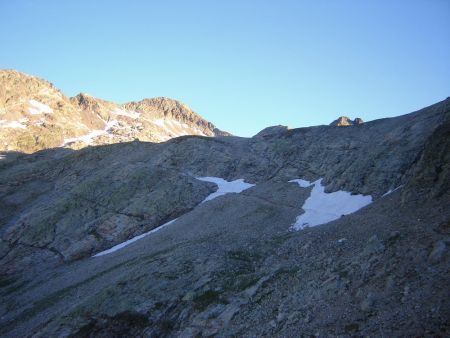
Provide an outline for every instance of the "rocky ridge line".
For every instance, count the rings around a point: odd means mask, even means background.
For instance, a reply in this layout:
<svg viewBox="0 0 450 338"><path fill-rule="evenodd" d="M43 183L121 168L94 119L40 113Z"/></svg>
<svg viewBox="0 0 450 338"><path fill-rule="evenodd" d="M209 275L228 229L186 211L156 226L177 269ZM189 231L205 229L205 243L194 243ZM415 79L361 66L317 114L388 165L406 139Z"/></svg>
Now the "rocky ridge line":
<svg viewBox="0 0 450 338"><path fill-rule="evenodd" d="M186 105L178 101L162 97L123 104L119 104L96 98L85 93L69 98L49 82L14 70L0 70L0 151L17 151L29 153L44 149L63 146L78 150L88 145L100 145L131 141L163 142L172 138L187 135L212 136L226 136L231 134L222 131L196 113Z"/></svg>

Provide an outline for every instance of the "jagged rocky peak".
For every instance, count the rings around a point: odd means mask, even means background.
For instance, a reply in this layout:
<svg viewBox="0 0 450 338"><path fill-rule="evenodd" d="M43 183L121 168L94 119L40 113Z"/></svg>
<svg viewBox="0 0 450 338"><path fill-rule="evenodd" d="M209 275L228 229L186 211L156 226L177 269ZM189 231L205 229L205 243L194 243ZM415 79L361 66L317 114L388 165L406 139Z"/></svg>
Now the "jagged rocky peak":
<svg viewBox="0 0 450 338"><path fill-rule="evenodd" d="M0 78L3 89L0 94L4 94L4 92L12 92L12 88L15 91L23 89L23 90L32 91L40 87L49 87L55 90L57 90L54 85L46 80L33 76L11 69L0 69Z"/></svg>
<svg viewBox="0 0 450 338"><path fill-rule="evenodd" d="M348 126L359 125L364 123L362 119L358 117L353 120L346 116L340 116L340 117L331 123L330 122L330 126Z"/></svg>
<svg viewBox="0 0 450 338"><path fill-rule="evenodd" d="M74 105L79 107L81 110L93 112L98 113L101 109L101 107L98 100L92 96L88 94L84 93L80 93L76 96L70 98L70 100Z"/></svg>
<svg viewBox="0 0 450 338"><path fill-rule="evenodd" d="M158 97L154 98L147 98L137 102L132 102L124 104L124 108L128 110L132 110L140 113L149 115L155 118L170 121L174 120L188 125L191 128L197 129L202 134L206 136L229 136L230 134L222 131L209 121L207 121L185 104L179 101L165 97Z"/></svg>
<svg viewBox="0 0 450 338"><path fill-rule="evenodd" d="M87 108L93 105L98 105L97 101L94 97L89 94L81 92L76 96L71 98L71 101L77 104L86 108Z"/></svg>
<svg viewBox="0 0 450 338"><path fill-rule="evenodd" d="M5 70L0 69L0 102L2 111L5 115L8 111L28 110L29 100L41 98L45 101L49 102L61 100L64 96L53 84L43 79L22 73L15 70L3 69Z"/></svg>
<svg viewBox="0 0 450 338"><path fill-rule="evenodd" d="M176 100L164 97L158 97L156 98L147 98L140 101L127 103L123 106L127 109L149 114L156 118L169 118L191 120L193 121L195 118L200 119L202 118L186 105Z"/></svg>

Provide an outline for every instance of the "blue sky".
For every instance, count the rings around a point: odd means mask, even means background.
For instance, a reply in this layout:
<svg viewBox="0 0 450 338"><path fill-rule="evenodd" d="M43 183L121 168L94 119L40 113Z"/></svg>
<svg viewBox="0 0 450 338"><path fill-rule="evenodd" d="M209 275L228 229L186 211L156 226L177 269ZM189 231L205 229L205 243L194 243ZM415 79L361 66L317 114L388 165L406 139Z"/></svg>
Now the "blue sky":
<svg viewBox="0 0 450 338"><path fill-rule="evenodd" d="M248 0L206 1L100 1L0 0L0 42L0 68L12 68L47 79L69 96L82 92L120 103L149 97L164 96L181 100L220 128L241 136L250 136L267 126L281 124L293 127L327 124L340 115L358 116L366 120L405 114L450 97L450 0L368 1L252 1Z"/></svg>

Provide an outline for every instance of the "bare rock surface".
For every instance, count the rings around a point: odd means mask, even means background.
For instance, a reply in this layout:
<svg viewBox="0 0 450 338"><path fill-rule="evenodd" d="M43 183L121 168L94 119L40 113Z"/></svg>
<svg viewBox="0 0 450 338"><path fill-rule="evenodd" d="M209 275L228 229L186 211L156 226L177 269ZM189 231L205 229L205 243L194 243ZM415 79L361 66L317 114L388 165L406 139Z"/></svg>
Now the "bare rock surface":
<svg viewBox="0 0 450 338"><path fill-rule="evenodd" d="M227 137L181 136L160 144L138 141L89 147L78 150L63 148L46 149L30 154L4 151L0 166L0 334L5 337L48 336L108 337L277 336L281 337L304 336L446 336L450 331L449 273L450 255L450 172L449 165L450 99L415 112L395 118L378 120L347 128L328 126L293 129L275 128L252 138ZM374 202L358 211L328 223L296 232L290 230L312 190L287 181L299 178L311 181L322 178L328 192L342 190L373 196ZM190 115L184 106L158 99L132 103L124 110L176 119L179 110L188 120ZM202 203L216 188L215 184L197 180L201 176L214 176L229 180L243 179L256 186ZM157 227L175 218L173 223L119 250L100 257L91 257L97 253ZM75 99L87 111L103 111L98 106L110 104L82 96Z"/></svg>

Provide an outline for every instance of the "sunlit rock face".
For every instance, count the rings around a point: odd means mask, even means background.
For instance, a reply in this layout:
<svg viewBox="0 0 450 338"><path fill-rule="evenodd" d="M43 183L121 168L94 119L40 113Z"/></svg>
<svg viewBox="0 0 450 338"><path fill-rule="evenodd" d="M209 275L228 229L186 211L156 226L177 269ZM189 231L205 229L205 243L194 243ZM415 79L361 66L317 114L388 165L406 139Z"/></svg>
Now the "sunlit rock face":
<svg viewBox="0 0 450 338"><path fill-rule="evenodd" d="M188 135L208 136L209 137L230 135L218 129L211 123L205 120L186 105L178 101L167 98L156 98L122 104L118 104L93 97L85 93L69 98L47 81L12 70L0 70L0 81L2 90L0 92L0 151L19 151L28 153L48 148L63 147L78 149L88 146L110 144L137 140L155 142L163 142L176 137Z"/></svg>
<svg viewBox="0 0 450 338"><path fill-rule="evenodd" d="M353 120L346 116L341 116L330 124L330 126L348 126L359 125L364 123L362 119L358 117Z"/></svg>

